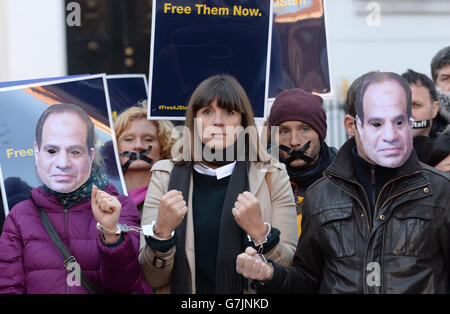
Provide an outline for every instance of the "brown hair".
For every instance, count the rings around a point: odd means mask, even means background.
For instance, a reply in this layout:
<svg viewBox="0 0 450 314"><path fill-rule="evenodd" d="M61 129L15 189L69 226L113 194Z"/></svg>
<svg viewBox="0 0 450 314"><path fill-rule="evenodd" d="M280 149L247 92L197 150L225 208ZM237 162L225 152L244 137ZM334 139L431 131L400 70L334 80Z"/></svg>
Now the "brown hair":
<svg viewBox="0 0 450 314"><path fill-rule="evenodd" d="M194 132L195 124L194 120L198 111L202 108L210 105L213 101L217 100L217 106L221 108L238 112L242 115L242 119L241 126L245 129L250 131L250 138L248 143L249 147L246 147L246 153L249 154L249 148L254 148L257 153L257 161L268 161L269 157L259 142L254 116L250 101L245 91L238 81L232 75L220 74L208 78L199 84L192 94L187 108L184 132L183 137L184 140L183 147L190 147L190 158L194 158L194 143L191 140L191 136L199 136ZM252 128L247 129L250 125ZM179 162L184 163L184 161Z"/></svg>

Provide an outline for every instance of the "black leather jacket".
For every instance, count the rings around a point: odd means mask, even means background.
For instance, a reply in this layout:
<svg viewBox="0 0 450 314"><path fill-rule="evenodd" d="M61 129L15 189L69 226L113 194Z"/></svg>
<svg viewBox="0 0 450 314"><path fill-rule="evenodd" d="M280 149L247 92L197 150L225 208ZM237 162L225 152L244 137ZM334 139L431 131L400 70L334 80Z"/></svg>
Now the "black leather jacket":
<svg viewBox="0 0 450 314"><path fill-rule="evenodd" d="M312 185L307 191L303 207L302 235L299 240L292 267L284 267L276 264L273 279L260 288L259 292L272 293L448 293L450 262L450 194L449 175L419 162L414 151L404 165L398 168L393 178L384 185L376 201L373 219L370 214L367 197L362 187L356 180L350 152L355 145L354 139L350 139L342 147L332 163L324 173L324 177Z"/></svg>

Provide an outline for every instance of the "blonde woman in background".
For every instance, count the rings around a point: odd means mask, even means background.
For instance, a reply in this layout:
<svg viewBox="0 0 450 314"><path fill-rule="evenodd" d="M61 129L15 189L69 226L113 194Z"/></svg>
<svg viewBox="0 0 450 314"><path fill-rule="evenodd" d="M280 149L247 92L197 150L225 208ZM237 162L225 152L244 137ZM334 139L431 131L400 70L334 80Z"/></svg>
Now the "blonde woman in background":
<svg viewBox="0 0 450 314"><path fill-rule="evenodd" d="M143 203L152 174L150 170L155 162L161 159L171 159L171 148L175 140L171 136L173 126L170 121L160 120L147 120L147 109L144 107L133 106L121 113L117 118L114 124L115 131L117 139L119 154L124 178L129 194L142 214Z"/></svg>

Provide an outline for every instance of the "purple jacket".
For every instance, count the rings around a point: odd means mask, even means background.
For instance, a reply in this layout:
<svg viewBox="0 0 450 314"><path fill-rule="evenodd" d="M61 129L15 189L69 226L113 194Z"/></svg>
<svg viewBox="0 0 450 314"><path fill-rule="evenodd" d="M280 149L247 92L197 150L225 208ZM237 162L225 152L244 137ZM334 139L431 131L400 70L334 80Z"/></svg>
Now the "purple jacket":
<svg viewBox="0 0 450 314"><path fill-rule="evenodd" d="M122 235L122 241L117 241L118 245L108 246L103 243L96 227L97 223L92 213L90 199L85 200L71 207L67 210L59 203L54 195L45 193L42 187L31 190L31 197L48 215L56 230L85 273L104 293L151 293L151 289L144 281L138 260L139 236L138 232L130 232ZM63 259L52 242L43 225L35 207L31 200L27 200L15 205L6 219L0 241L0 293L87 293L83 286L68 286L66 282L68 273L63 264ZM132 200L125 196L119 195L116 189L112 184L108 184L104 190L108 193L117 197L122 205L121 215L118 222L131 226L139 226L140 218L138 211Z"/></svg>

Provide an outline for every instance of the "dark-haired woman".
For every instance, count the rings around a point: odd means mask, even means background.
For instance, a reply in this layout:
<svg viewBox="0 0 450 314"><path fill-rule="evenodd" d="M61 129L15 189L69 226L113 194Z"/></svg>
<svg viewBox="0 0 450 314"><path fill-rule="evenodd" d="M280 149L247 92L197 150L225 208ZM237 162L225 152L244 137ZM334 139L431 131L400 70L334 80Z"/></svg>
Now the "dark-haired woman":
<svg viewBox="0 0 450 314"><path fill-rule="evenodd" d="M248 290L249 282L236 272L236 257L250 244L264 257L286 265L291 265L297 241L296 212L294 198L284 166L269 156L259 142L250 102L243 88L231 75L217 75L204 80L192 94L188 107L180 154L173 160L161 160L152 167L152 177L144 205L142 224L147 231L141 238L141 248L139 258L147 282L159 292L186 293L242 293Z"/></svg>

